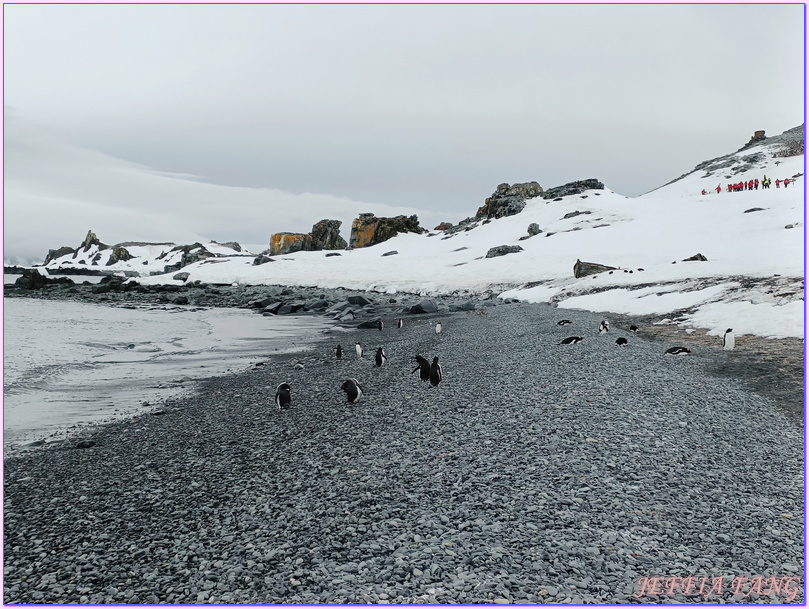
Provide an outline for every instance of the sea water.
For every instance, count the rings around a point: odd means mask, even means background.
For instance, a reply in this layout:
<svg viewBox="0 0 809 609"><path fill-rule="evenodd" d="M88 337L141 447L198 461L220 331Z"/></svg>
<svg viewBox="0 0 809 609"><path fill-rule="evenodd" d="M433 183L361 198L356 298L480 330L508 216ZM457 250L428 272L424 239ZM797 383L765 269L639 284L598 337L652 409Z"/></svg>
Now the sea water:
<svg viewBox="0 0 809 609"><path fill-rule="evenodd" d="M243 309L166 306L123 307L81 302L43 300L32 298L4 298L4 392L3 413L5 450L27 442L57 437L73 426L127 416L154 406L159 401L188 391L191 380L243 369L273 354L306 350L325 330L333 327L327 319L310 317L266 317Z"/></svg>

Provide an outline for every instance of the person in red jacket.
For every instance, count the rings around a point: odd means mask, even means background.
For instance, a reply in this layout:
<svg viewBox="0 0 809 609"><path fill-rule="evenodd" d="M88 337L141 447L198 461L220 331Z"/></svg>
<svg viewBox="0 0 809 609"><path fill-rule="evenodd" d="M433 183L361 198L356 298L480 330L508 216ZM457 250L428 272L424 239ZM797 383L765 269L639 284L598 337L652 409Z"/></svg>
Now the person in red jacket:
<svg viewBox="0 0 809 609"><path fill-rule="evenodd" d="M789 178L787 178L784 181L784 185L786 189L787 187L790 182Z"/></svg>
<svg viewBox="0 0 809 609"><path fill-rule="evenodd" d="M755 190L757 190L759 185L759 181L758 178L755 178L754 182L754 186Z"/></svg>
<svg viewBox="0 0 809 609"><path fill-rule="evenodd" d="M781 180L780 179L776 179L776 187L779 188L780 188L780 184Z"/></svg>
<svg viewBox="0 0 809 609"><path fill-rule="evenodd" d="M717 194L720 194L721 192L721 184L717 186L716 189Z"/></svg>

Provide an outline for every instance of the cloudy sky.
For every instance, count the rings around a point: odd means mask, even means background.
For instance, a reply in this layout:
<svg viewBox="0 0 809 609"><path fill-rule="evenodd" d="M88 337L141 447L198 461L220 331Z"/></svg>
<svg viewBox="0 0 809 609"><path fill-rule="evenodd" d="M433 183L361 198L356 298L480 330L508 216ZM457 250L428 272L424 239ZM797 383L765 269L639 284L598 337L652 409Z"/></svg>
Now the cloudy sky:
<svg viewBox="0 0 809 609"><path fill-rule="evenodd" d="M231 240L261 248L275 231L308 231L319 218L340 218L347 238L351 219L364 210L384 215L417 213L425 227L471 216L499 184L537 180L544 188L594 176L619 193L635 197L672 180L702 161L739 149L758 128L774 135L804 122L804 6L796 5L129 5L4 5L4 256L43 258L49 248L78 245L90 228L105 242Z"/></svg>

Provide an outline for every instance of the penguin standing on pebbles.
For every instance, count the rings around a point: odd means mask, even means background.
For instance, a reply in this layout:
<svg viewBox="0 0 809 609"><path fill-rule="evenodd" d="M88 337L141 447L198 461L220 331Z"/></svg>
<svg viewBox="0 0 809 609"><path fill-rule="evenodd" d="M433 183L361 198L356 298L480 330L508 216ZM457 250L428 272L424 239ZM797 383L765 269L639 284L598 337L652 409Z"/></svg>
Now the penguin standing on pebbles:
<svg viewBox="0 0 809 609"><path fill-rule="evenodd" d="M664 354L675 355L684 355L692 353L690 350L684 347L673 347L666 350Z"/></svg>
<svg viewBox="0 0 809 609"><path fill-rule="evenodd" d="M277 388L275 398L276 403L279 411L291 408L291 386L287 383L282 383Z"/></svg>
<svg viewBox="0 0 809 609"><path fill-rule="evenodd" d="M375 358L375 363L376 367L381 367L386 362L387 358L383 348L379 347L376 353Z"/></svg>
<svg viewBox="0 0 809 609"><path fill-rule="evenodd" d="M728 351L734 349L735 345L735 339L732 328L728 328L725 333L723 337L723 350Z"/></svg>
<svg viewBox="0 0 809 609"><path fill-rule="evenodd" d="M604 320L600 323L599 328L599 333L601 334L609 332L609 322L605 320Z"/></svg>
<svg viewBox="0 0 809 609"><path fill-rule="evenodd" d="M437 324L436 322L435 330L436 334L440 334L442 332L443 328L442 324L439 321Z"/></svg>
<svg viewBox="0 0 809 609"><path fill-rule="evenodd" d="M572 324L572 321L570 320L564 319L556 323L559 326L564 326Z"/></svg>
<svg viewBox="0 0 809 609"><path fill-rule="evenodd" d="M430 362L425 358L420 355L416 355L415 359L417 363L417 367L410 373L412 374L418 370L420 373L420 381L428 381L430 378Z"/></svg>
<svg viewBox="0 0 809 609"><path fill-rule="evenodd" d="M623 337L619 337L616 341L616 345L622 346L626 346L628 343L627 339Z"/></svg>
<svg viewBox="0 0 809 609"><path fill-rule="evenodd" d="M437 387L442 379L442 369L439 363L439 357L435 356L429 370L429 381L432 386Z"/></svg>
<svg viewBox="0 0 809 609"><path fill-rule="evenodd" d="M631 332L636 333L640 330L639 329L638 326L634 325L631 325L629 329L630 329Z"/></svg>
<svg viewBox="0 0 809 609"><path fill-rule="evenodd" d="M352 378L347 380L342 384L341 389L346 393L347 401L350 403L357 403L362 395L362 389L358 381Z"/></svg>
<svg viewBox="0 0 809 609"><path fill-rule="evenodd" d="M382 331L384 326L384 324L382 320L381 319L377 321L377 326L379 331Z"/></svg>
<svg viewBox="0 0 809 609"><path fill-rule="evenodd" d="M359 342L358 342L356 343L355 344L355 351L357 355L357 358L360 359L362 358L363 350Z"/></svg>
<svg viewBox="0 0 809 609"><path fill-rule="evenodd" d="M400 329L403 327L403 319L401 318L400 317L397 321L397 328Z"/></svg>
<svg viewBox="0 0 809 609"><path fill-rule="evenodd" d="M563 339L560 343L560 345L564 345L575 344L581 342L584 338L580 336L573 336Z"/></svg>
<svg viewBox="0 0 809 609"><path fill-rule="evenodd" d="M343 348L339 343L334 351L336 358L338 361L342 359L343 352Z"/></svg>

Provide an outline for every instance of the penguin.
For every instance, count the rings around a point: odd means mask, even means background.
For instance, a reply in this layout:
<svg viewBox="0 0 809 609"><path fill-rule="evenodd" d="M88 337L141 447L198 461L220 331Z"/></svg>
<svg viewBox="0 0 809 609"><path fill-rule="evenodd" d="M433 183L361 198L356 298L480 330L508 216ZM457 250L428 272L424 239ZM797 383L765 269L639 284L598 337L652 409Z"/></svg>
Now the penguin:
<svg viewBox="0 0 809 609"><path fill-rule="evenodd" d="M582 341L584 337L578 336L574 336L563 339L560 343L560 345L574 344L578 343Z"/></svg>
<svg viewBox="0 0 809 609"><path fill-rule="evenodd" d="M282 383L277 388L275 398L276 403L279 411L291 408L291 386L287 383Z"/></svg>
<svg viewBox="0 0 809 609"><path fill-rule="evenodd" d="M630 329L631 332L636 333L640 330L639 329L638 326L634 325L631 325L629 329Z"/></svg>
<svg viewBox="0 0 809 609"><path fill-rule="evenodd" d="M356 343L355 344L355 351L357 355L357 358L360 359L362 358L363 350L359 342L358 342Z"/></svg>
<svg viewBox="0 0 809 609"><path fill-rule="evenodd" d="M683 355L691 353L691 351L684 347L673 347L666 350L664 354L675 355Z"/></svg>
<svg viewBox="0 0 809 609"><path fill-rule="evenodd" d="M442 379L442 371L441 367L438 362L439 358L435 356L429 370L429 381L432 386L437 387Z"/></svg>
<svg viewBox="0 0 809 609"><path fill-rule="evenodd" d="M358 381L352 378L347 380L342 384L341 388L346 394L348 403L357 403L362 395L362 389Z"/></svg>
<svg viewBox="0 0 809 609"><path fill-rule="evenodd" d="M572 324L572 321L570 320L564 319L556 323L559 326L564 326Z"/></svg>
<svg viewBox="0 0 809 609"><path fill-rule="evenodd" d="M397 328L400 329L403 327L403 319L401 318L400 317L397 321Z"/></svg>
<svg viewBox="0 0 809 609"><path fill-rule="evenodd" d="M420 371L420 381L428 381L430 378L430 364L428 360L420 355L416 355L415 358L417 365L415 369L411 373L411 374L417 371Z"/></svg>
<svg viewBox="0 0 809 609"><path fill-rule="evenodd" d="M343 352L343 348L339 343L334 351L336 358L338 361L342 359Z"/></svg>
<svg viewBox="0 0 809 609"><path fill-rule="evenodd" d="M600 323L599 328L599 333L601 334L609 332L609 322L605 320L604 320Z"/></svg>
<svg viewBox="0 0 809 609"><path fill-rule="evenodd" d="M386 362L387 358L383 348L379 347L376 353L375 358L375 363L376 367L381 367Z"/></svg>
<svg viewBox="0 0 809 609"><path fill-rule="evenodd" d="M735 345L735 339L732 328L728 328L725 333L723 337L723 350L729 351L734 349Z"/></svg>
<svg viewBox="0 0 809 609"><path fill-rule="evenodd" d="M377 321L377 326L380 332L381 330L382 332L384 325L384 324L382 320L381 319Z"/></svg>
<svg viewBox="0 0 809 609"><path fill-rule="evenodd" d="M442 324L439 321L437 324L436 322L435 330L436 334L440 334L442 332L443 328Z"/></svg>
<svg viewBox="0 0 809 609"><path fill-rule="evenodd" d="M616 341L616 345L622 346L626 346L628 343L627 339L623 337L619 337Z"/></svg>

